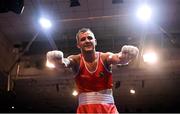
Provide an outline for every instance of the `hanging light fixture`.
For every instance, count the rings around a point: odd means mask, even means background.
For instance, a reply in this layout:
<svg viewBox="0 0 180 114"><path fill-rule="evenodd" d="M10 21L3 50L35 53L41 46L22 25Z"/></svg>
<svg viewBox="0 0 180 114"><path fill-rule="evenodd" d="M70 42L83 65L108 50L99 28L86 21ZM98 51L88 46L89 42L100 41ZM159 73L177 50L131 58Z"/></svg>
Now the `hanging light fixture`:
<svg viewBox="0 0 180 114"><path fill-rule="evenodd" d="M73 7L80 6L79 0L70 0L70 7Z"/></svg>

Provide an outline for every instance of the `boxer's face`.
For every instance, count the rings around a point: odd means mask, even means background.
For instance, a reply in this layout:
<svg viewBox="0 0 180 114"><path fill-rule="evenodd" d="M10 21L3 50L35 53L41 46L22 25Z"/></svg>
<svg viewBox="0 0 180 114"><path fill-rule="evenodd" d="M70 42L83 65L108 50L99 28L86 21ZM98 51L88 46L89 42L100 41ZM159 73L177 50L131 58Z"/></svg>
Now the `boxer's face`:
<svg viewBox="0 0 180 114"><path fill-rule="evenodd" d="M91 31L87 31L85 32L83 34L83 32L79 34L79 37L77 47L81 49L83 51L93 51L94 50L97 43L93 33Z"/></svg>

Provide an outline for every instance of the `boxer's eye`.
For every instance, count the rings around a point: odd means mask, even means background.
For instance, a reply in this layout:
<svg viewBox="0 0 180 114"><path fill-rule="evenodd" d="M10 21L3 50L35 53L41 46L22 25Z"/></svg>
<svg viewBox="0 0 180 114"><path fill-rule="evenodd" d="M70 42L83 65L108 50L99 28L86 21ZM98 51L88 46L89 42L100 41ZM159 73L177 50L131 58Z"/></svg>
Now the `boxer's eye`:
<svg viewBox="0 0 180 114"><path fill-rule="evenodd" d="M90 36L88 36L86 37L84 37L79 40L81 41L85 41L86 39L87 38L88 40L92 40L94 38Z"/></svg>
<svg viewBox="0 0 180 114"><path fill-rule="evenodd" d="M91 40L94 39L90 36L86 37L89 39L87 40Z"/></svg>
<svg viewBox="0 0 180 114"><path fill-rule="evenodd" d="M86 39L84 36L83 39L82 37L80 41L85 41Z"/></svg>

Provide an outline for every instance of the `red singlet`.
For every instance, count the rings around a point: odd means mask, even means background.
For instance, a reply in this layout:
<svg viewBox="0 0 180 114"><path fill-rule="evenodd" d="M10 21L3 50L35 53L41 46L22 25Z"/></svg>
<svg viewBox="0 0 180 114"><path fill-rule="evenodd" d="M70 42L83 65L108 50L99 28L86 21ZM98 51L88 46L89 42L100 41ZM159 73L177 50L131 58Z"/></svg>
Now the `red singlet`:
<svg viewBox="0 0 180 114"><path fill-rule="evenodd" d="M112 77L112 73L109 71L107 69L104 65L102 60L101 58L101 54L99 51L98 56L97 65L95 71L92 72L87 69L83 56L81 54L80 63L79 71L75 77L76 85L78 89L79 94L83 93L87 93L96 92L109 89L112 89L113 84ZM118 113L118 112L114 103L106 103L107 102L103 103L95 103L79 104L79 106L77 110L77 113ZM86 99L87 98L91 100L96 99L96 98L95 94L93 97L86 95ZM105 101L106 101L106 96L102 96L102 100L103 99L105 98L104 102ZM97 100L101 100L101 96L100 98L99 96Z"/></svg>

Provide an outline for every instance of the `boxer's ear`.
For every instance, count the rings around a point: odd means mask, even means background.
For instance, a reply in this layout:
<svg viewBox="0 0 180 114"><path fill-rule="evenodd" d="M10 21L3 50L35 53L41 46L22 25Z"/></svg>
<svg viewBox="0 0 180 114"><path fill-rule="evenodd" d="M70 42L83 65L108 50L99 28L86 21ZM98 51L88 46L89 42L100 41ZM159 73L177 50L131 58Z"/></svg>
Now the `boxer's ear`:
<svg viewBox="0 0 180 114"><path fill-rule="evenodd" d="M79 44L76 45L77 47L78 48L80 49L80 48Z"/></svg>
<svg viewBox="0 0 180 114"><path fill-rule="evenodd" d="M95 47L97 44L97 40L95 38Z"/></svg>

